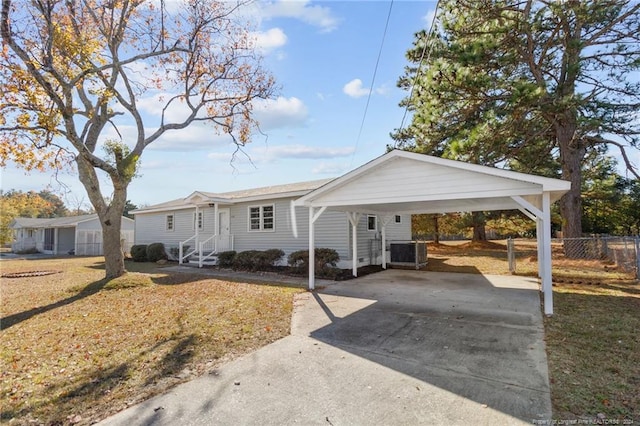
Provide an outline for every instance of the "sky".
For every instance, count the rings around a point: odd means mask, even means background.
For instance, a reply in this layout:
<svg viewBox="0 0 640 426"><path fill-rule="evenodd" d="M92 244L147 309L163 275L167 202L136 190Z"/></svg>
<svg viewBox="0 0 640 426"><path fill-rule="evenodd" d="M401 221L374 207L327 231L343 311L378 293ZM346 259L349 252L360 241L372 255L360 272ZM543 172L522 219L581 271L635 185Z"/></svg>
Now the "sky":
<svg viewBox="0 0 640 426"><path fill-rule="evenodd" d="M397 104L408 94L395 86L407 63L405 53L411 47L415 33L430 26L436 1L314 1L287 1L259 2L255 10L257 26L256 36L264 57L264 65L275 77L279 89L275 99L256 106L256 114L265 135L256 134L244 150L250 159L240 155L231 165L235 144L216 142L211 128L194 127L176 132L148 147L142 155L139 176L129 185L128 200L140 207L186 197L194 191L221 192L335 177L339 176L385 153L386 146L394 143L388 134L400 127L405 111ZM1 188L23 191L49 189L59 194L70 208L90 207L84 189L73 173L26 173L10 165L1 171ZM383 37L387 16L389 20L384 44ZM110 192L104 184L104 193Z"/></svg>

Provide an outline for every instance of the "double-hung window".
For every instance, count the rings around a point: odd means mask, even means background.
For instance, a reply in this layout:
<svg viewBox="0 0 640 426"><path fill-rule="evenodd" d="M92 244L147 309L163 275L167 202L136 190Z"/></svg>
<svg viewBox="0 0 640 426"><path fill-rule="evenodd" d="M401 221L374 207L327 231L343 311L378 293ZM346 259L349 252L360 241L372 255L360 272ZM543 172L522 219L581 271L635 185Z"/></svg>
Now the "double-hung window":
<svg viewBox="0 0 640 426"><path fill-rule="evenodd" d="M275 231L275 210L274 205L264 205L260 206L249 206L249 231Z"/></svg>
<svg viewBox="0 0 640 426"><path fill-rule="evenodd" d="M172 214L166 216L166 230L169 231L173 231L174 229L174 215Z"/></svg>

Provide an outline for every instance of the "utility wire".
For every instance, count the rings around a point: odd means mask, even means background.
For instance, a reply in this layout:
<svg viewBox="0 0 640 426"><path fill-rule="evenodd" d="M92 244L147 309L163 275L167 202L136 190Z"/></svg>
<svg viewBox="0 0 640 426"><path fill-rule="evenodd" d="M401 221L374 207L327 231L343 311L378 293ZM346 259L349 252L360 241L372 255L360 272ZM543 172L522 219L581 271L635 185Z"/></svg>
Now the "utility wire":
<svg viewBox="0 0 640 426"><path fill-rule="evenodd" d="M391 0L390 3L383 34L377 58L369 91L362 119L356 141L352 155L351 162L349 168L353 166L354 159L359 143L361 137L369 106L379 65L382 52L388 28L394 0Z"/></svg>
<svg viewBox="0 0 640 426"><path fill-rule="evenodd" d="M414 91L416 83L419 79L421 70L424 62L425 56L426 54L426 62L428 62L430 58L431 52L431 48L427 49L430 43L431 37L433 33L436 21L439 8L440 0L438 0L436 4L435 10L433 16L430 28L426 38L425 42L416 73L416 75L411 86L410 92L402 119L400 127L399 132L404 128L405 121L408 113L409 107L413 98ZM397 147L397 143L398 142L394 143L394 147Z"/></svg>

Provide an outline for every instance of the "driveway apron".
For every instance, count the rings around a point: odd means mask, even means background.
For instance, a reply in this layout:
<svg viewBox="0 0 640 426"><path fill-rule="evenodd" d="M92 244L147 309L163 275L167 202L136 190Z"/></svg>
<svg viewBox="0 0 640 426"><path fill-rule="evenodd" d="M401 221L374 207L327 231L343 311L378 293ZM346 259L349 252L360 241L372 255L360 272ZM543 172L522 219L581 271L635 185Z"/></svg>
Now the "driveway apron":
<svg viewBox="0 0 640 426"><path fill-rule="evenodd" d="M328 286L318 291L303 293L297 297L290 336L222 366L217 370L104 420L102 425L180 425L295 424L340 425L382 424L393 425L426 424L526 424L551 418L550 394L538 284L534 278L391 270Z"/></svg>

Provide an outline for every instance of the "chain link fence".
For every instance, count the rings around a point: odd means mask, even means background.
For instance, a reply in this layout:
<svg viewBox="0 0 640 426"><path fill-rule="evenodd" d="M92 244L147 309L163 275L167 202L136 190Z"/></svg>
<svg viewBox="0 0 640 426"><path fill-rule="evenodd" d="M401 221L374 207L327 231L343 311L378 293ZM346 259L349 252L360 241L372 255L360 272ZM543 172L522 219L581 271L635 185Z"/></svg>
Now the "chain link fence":
<svg viewBox="0 0 640 426"><path fill-rule="evenodd" d="M560 244L562 245L565 257L573 259L597 260L614 262L620 270L630 273L635 273L636 278L640 278L640 237L611 237L597 236L586 238L572 238L552 239L552 243Z"/></svg>
<svg viewBox="0 0 640 426"><path fill-rule="evenodd" d="M621 237L596 236L581 238L557 238L551 239L552 249L552 258L559 259L595 261L614 264L622 272L634 274L636 278L640 280L640 237ZM516 273L516 248L513 239L508 239L507 244L507 255L510 273Z"/></svg>

